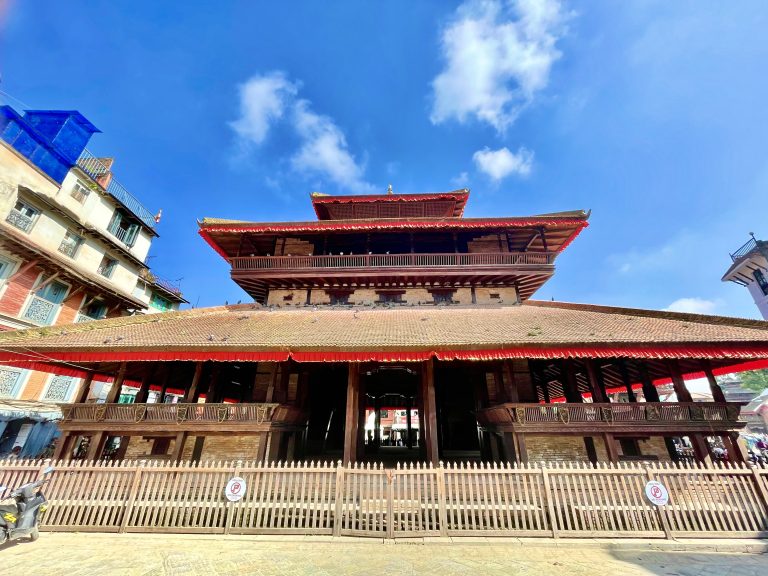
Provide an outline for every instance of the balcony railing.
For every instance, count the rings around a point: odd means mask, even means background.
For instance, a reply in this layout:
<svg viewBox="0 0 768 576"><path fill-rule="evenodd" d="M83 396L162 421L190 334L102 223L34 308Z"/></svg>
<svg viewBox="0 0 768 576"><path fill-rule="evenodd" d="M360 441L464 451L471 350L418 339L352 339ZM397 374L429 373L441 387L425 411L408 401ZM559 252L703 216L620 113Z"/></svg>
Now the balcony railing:
<svg viewBox="0 0 768 576"><path fill-rule="evenodd" d="M752 238L735 251L734 253L730 254L732 261L736 262L738 260L751 252L757 248L757 244L756 240L753 236Z"/></svg>
<svg viewBox="0 0 768 576"><path fill-rule="evenodd" d="M337 268L418 267L494 266L523 265L551 265L554 261L555 253L527 252L510 252L508 253L461 253L439 254L382 254L336 255L286 256L269 256L235 257L230 259L233 271L240 271L270 269L333 269Z"/></svg>
<svg viewBox="0 0 768 576"><path fill-rule="evenodd" d="M6 221L17 228L25 232L30 232L34 222L33 218L25 215L15 209L11 209L11 210L6 218Z"/></svg>
<svg viewBox="0 0 768 576"><path fill-rule="evenodd" d="M640 428L659 426L694 424L713 426L721 429L736 426L738 421L741 403L673 403L574 403L540 404L507 403L489 408L478 413L479 418L484 424L499 425L511 425L521 430L530 427L540 428L544 427L561 428L576 425L594 426L599 427L627 425Z"/></svg>
<svg viewBox="0 0 768 576"><path fill-rule="evenodd" d="M202 422L215 423L236 422L260 424L272 421L279 404L266 403L254 404L180 403L174 404L151 403L147 404L61 404L64 422L92 422L129 424L146 423L160 423L179 424L183 422Z"/></svg>
<svg viewBox="0 0 768 576"><path fill-rule="evenodd" d="M156 224L154 215L147 209L113 177L111 177L106 187L106 191L125 206L147 226L153 230ZM112 171L99 160L100 159L85 149L78 159L77 163L79 167L96 181L98 182Z"/></svg>

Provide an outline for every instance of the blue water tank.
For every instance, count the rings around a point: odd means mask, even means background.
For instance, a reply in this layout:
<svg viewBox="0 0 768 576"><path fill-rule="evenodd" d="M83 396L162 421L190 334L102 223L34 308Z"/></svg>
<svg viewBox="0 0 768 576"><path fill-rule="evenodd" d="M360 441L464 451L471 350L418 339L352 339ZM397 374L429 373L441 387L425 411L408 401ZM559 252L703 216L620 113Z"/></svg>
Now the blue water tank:
<svg viewBox="0 0 768 576"><path fill-rule="evenodd" d="M63 111L38 110L24 112L24 120L48 140L57 151L74 165L93 134L100 131L80 113L76 111Z"/></svg>

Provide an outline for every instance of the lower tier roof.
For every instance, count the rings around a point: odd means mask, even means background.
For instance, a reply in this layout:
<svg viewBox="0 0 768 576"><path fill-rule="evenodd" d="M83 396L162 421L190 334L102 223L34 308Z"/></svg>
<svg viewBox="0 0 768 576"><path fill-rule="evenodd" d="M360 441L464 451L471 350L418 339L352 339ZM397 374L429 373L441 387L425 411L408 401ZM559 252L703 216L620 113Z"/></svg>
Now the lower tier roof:
<svg viewBox="0 0 768 576"><path fill-rule="evenodd" d="M359 307L309 307L294 309L271 309L254 304L226 306L103 320L85 323L24 330L0 334L0 362L19 364L37 362L82 362L144 360L282 361L291 358L297 361L416 361L430 358L490 360L508 358L705 358L744 361L768 358L768 321L574 304L535 301L513 306Z"/></svg>

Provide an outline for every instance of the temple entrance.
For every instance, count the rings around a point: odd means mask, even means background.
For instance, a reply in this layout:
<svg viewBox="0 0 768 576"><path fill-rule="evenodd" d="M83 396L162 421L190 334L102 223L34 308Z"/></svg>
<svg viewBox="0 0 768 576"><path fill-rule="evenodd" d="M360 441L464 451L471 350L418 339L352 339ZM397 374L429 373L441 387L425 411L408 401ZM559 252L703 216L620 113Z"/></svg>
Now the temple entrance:
<svg viewBox="0 0 768 576"><path fill-rule="evenodd" d="M420 457L422 435L420 431L418 388L420 375L416 366L379 364L369 367L365 367L361 373L361 390L363 410L363 422L359 423L363 430L363 459L392 465L396 462L418 461Z"/></svg>

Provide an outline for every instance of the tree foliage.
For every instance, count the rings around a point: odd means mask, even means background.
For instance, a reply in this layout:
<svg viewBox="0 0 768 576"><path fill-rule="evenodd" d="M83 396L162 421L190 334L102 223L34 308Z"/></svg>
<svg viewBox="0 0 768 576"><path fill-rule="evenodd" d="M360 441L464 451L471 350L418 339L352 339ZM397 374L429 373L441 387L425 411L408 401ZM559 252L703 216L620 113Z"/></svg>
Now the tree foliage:
<svg viewBox="0 0 768 576"><path fill-rule="evenodd" d="M768 388L768 369L762 369L764 370L759 370L744 372L741 375L742 387L755 391L760 392L767 388Z"/></svg>

